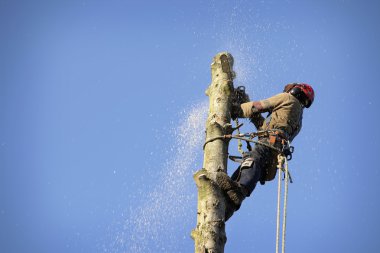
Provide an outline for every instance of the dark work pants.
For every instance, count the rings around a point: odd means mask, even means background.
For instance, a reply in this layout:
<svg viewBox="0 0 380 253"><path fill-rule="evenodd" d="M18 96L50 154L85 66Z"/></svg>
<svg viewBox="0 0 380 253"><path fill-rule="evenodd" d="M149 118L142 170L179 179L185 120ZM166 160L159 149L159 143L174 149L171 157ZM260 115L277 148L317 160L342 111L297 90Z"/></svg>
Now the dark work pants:
<svg viewBox="0 0 380 253"><path fill-rule="evenodd" d="M256 144L252 150L244 155L244 158L252 157L254 161L250 167L244 166L245 167L239 166L237 170L232 174L231 179L237 182L246 188L248 192L248 197L252 193L256 186L257 182L261 180L265 176L266 170L273 160L275 155L272 149L259 144Z"/></svg>

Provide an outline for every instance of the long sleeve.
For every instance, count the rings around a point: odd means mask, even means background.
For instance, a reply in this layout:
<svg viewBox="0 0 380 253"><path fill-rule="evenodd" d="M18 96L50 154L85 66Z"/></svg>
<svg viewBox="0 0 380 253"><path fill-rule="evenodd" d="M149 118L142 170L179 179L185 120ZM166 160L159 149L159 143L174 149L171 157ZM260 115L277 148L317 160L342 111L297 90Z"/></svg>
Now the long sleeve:
<svg viewBox="0 0 380 253"><path fill-rule="evenodd" d="M284 101L284 97L286 97L283 92L272 97L263 100L257 101L253 101L241 104L241 115L239 115L243 118L250 118L252 123L254 124L257 129L261 128L265 120L264 117L262 117L261 113L268 112L272 112L273 109L279 106Z"/></svg>
<svg viewBox="0 0 380 253"><path fill-rule="evenodd" d="M241 104L241 109L242 114L241 117L244 118L250 118L251 122L255 125L256 129L260 129L262 125L265 120L258 109L256 108L262 108L260 101L251 101L253 102L249 102Z"/></svg>
<svg viewBox="0 0 380 253"><path fill-rule="evenodd" d="M285 95L288 93L281 93L266 99L258 101L253 101L241 104L241 106L243 113L243 117L246 118L251 118L253 114L257 113L270 112L275 108L282 104L287 98L289 96Z"/></svg>

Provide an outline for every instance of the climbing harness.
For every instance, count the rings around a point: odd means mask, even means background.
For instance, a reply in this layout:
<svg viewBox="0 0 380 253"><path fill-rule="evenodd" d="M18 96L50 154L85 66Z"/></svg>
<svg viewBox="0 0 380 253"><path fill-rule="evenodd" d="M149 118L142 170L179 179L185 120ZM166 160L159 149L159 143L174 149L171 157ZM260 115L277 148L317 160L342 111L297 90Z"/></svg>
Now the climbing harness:
<svg viewBox="0 0 380 253"><path fill-rule="evenodd" d="M249 143L253 143L261 145L276 151L280 154L283 154L288 161L292 159L292 154L294 151L294 147L289 145L291 143L279 135L283 135L283 131L279 129L272 129L266 130L256 132L248 133L239 133L235 135L230 134L219 136L214 137L206 140L203 146L203 151L207 144L216 140L228 140L232 139L243 140ZM259 139L263 137L269 137L269 144L261 141ZM239 160L240 157L230 156L230 160ZM276 141L280 141L281 145L281 148L275 146ZM289 177L290 182L293 183L289 170L287 173ZM241 124L232 130L237 130L244 124ZM257 136L259 140L253 140ZM271 137L275 135L275 138Z"/></svg>
<svg viewBox="0 0 380 253"><path fill-rule="evenodd" d="M236 135L228 134L211 138L205 141L204 146L203 144L203 148L204 150L207 144L216 140L227 140L232 139L245 140L243 141L254 143L265 146L274 150L280 153L284 153L287 157L287 160L291 160L291 155L294 151L294 147L290 146L290 142L285 140L286 139L282 139L281 143L283 148L279 148L274 146L273 145L277 139L276 138L282 130L276 129L272 129L270 130L265 130L256 132L248 133L240 133L240 132ZM256 137L269 137L269 144L259 141L254 140L252 139ZM243 124L241 124L237 126L239 127L233 128L238 130Z"/></svg>
<svg viewBox="0 0 380 253"><path fill-rule="evenodd" d="M282 235L281 242L282 246L281 251L283 253L285 252L285 243L286 225L287 205L288 185L288 181L290 181L288 169L288 164L286 156L282 154L278 154L278 163L277 168L282 171L283 170L285 183L284 184L284 193L283 206L283 210ZM281 192L281 180L282 182L280 175L278 177L277 208L277 212L276 233L276 253L280 252L279 251L279 246L280 224L280 214Z"/></svg>

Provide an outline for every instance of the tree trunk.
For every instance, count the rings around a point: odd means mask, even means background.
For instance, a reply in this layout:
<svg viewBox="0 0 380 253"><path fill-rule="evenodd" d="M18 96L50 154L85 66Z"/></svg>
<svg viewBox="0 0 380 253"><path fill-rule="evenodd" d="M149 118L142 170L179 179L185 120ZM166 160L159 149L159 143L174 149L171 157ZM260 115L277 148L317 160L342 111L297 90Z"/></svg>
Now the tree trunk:
<svg viewBox="0 0 380 253"><path fill-rule="evenodd" d="M215 185L214 181L217 170L227 172L228 144L228 140L217 140L208 143L205 147L203 168L194 174L194 179L198 189L197 225L191 235L195 242L195 253L223 253L225 244L227 239L225 232L225 208L226 210L225 198L221 189ZM219 136L232 133L230 110L231 100L234 88L233 83L234 73L232 69L233 63L233 56L226 52L222 52L215 56L211 65L212 77L212 82L205 94L209 96L210 104L208 118L206 124L206 140Z"/></svg>

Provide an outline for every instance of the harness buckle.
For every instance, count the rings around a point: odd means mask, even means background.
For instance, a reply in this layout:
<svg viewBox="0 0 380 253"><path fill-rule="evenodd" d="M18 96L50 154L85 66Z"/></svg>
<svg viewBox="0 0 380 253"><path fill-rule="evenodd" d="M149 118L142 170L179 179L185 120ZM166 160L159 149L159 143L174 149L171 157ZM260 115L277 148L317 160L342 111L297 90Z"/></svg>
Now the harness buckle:
<svg viewBox="0 0 380 253"><path fill-rule="evenodd" d="M282 149L282 153L286 156L286 158L289 162L292 158L292 154L294 151L294 146L290 146L290 142L288 141L283 145Z"/></svg>

